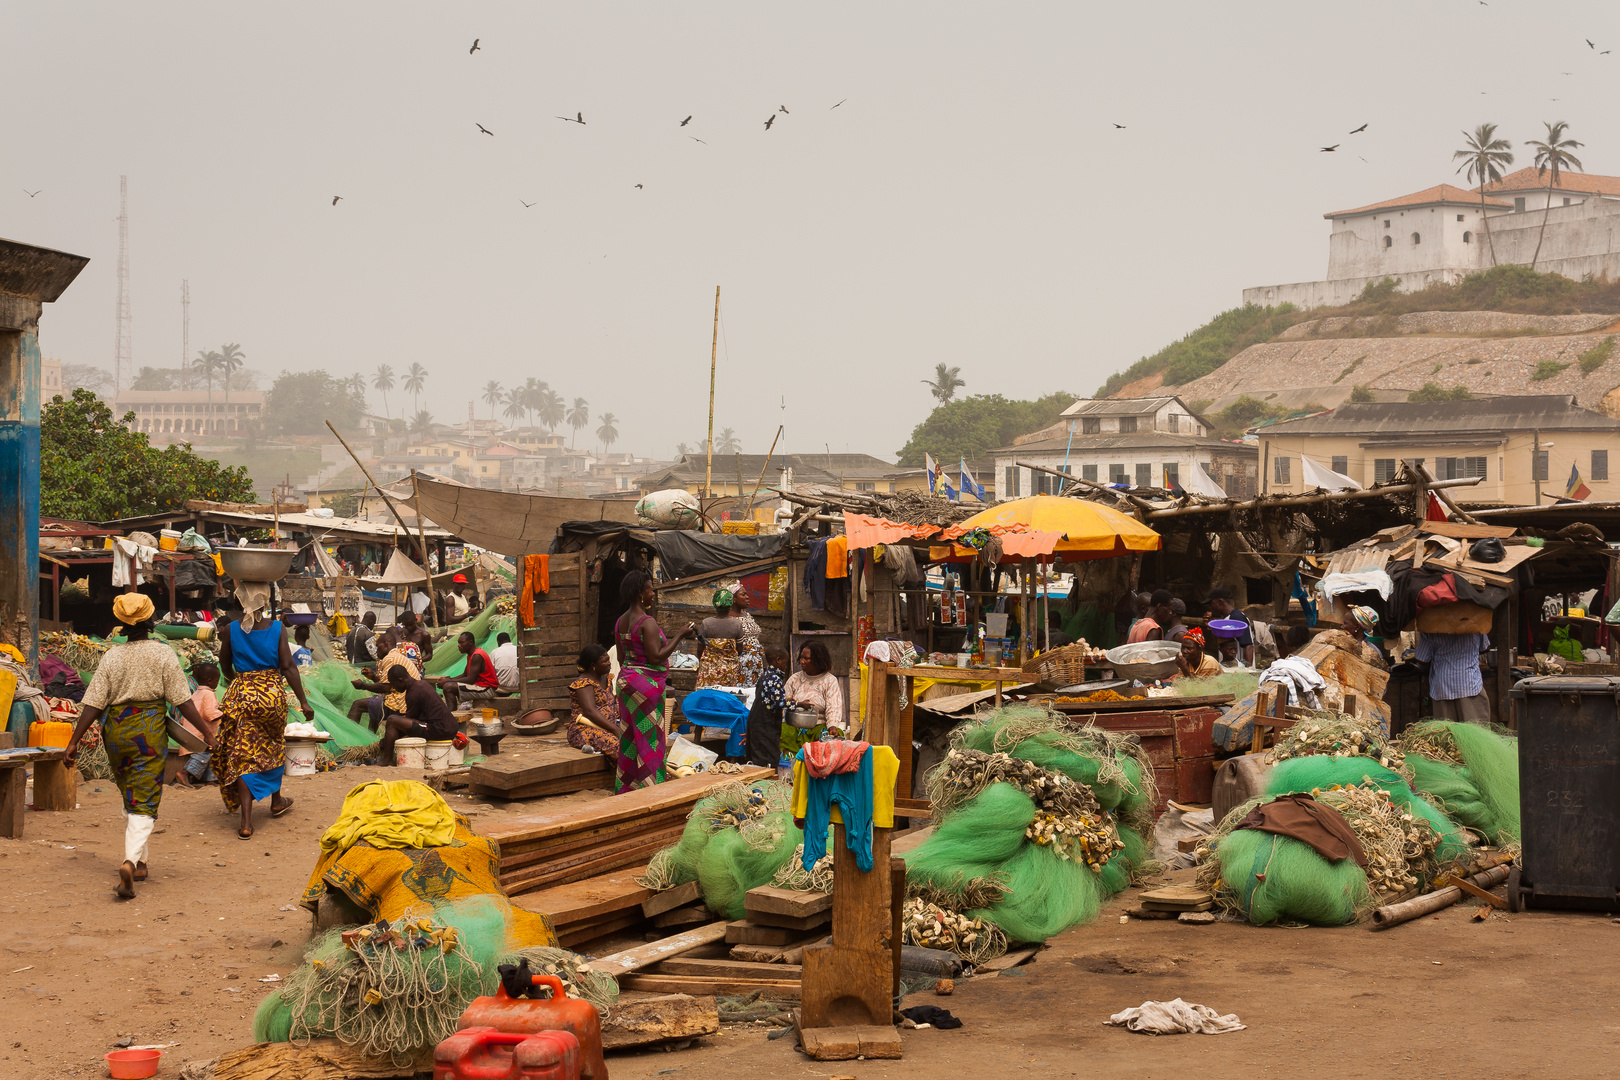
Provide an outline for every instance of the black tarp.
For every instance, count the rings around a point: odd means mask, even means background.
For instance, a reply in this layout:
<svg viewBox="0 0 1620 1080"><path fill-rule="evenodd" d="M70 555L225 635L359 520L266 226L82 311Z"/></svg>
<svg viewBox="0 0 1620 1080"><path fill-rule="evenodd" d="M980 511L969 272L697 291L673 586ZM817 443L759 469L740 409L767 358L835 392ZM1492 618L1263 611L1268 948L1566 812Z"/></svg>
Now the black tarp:
<svg viewBox="0 0 1620 1080"><path fill-rule="evenodd" d="M716 534L670 530L653 533L652 542L658 553L663 577L667 580L677 580L707 573L720 573L740 564L782 556L786 537L782 535L754 536Z"/></svg>

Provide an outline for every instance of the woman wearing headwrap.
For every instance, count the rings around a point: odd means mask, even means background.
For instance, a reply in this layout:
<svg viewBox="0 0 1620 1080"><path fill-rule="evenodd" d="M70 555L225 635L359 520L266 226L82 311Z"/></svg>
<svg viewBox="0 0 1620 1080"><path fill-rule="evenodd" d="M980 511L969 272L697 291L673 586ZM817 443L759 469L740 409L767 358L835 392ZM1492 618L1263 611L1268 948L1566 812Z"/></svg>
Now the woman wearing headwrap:
<svg viewBox="0 0 1620 1080"><path fill-rule="evenodd" d="M1350 619L1345 621L1343 629L1346 634L1357 646L1356 653L1358 658L1383 670L1388 670L1388 663L1381 650L1369 638L1377 633L1381 617L1375 609L1364 605L1357 605L1350 608Z"/></svg>
<svg viewBox="0 0 1620 1080"><path fill-rule="evenodd" d="M209 730L192 701L191 688L175 651L162 641L149 638L155 620L152 599L140 593L123 593L113 604L114 615L126 628L127 644L113 646L101 659L83 697L81 711L65 751L67 764L74 765L87 728L99 719L116 785L121 795L126 822L125 857L119 868L118 897L134 898L134 883L148 877L147 853L162 793L162 776L168 748L167 709L173 705L197 732Z"/></svg>
<svg viewBox="0 0 1620 1080"><path fill-rule="evenodd" d="M742 629L742 633L738 640L740 685L744 687L755 687L764 671L766 662L760 638L761 628L749 613L751 596L739 581L733 591L733 609Z"/></svg>
<svg viewBox="0 0 1620 1080"><path fill-rule="evenodd" d="M280 790L285 764L285 730L288 713L283 680L293 690L305 719L313 723L314 713L308 702L287 638L284 624L247 611L242 619L229 622L220 651L220 666L232 678L222 706L217 739L220 749L212 760L227 811L240 812L239 839L247 840L253 837L252 806L254 800L271 797L271 818L281 817L293 807L293 801L283 797Z"/></svg>
<svg viewBox="0 0 1620 1080"><path fill-rule="evenodd" d="M716 615L705 619L698 630L702 648L695 685L700 688L721 686L732 687L742 685L739 644L744 632L742 620L733 616L734 594L730 589L720 588L714 594L713 599Z"/></svg>
<svg viewBox="0 0 1620 1080"><path fill-rule="evenodd" d="M1181 650L1176 659L1181 675L1191 677L1210 677L1222 674L1224 670L1216 659L1204 652L1205 640L1203 629L1194 627L1186 630L1181 639Z"/></svg>

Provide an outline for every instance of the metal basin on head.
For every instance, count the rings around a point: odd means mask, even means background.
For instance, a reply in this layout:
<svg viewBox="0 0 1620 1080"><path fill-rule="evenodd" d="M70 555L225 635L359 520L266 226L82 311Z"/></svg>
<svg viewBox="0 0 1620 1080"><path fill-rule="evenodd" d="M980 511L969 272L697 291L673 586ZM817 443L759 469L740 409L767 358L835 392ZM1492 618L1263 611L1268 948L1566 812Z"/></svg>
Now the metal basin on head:
<svg viewBox="0 0 1620 1080"><path fill-rule="evenodd" d="M271 582L279 580L287 574L297 554L297 550L289 550L249 547L219 547L218 550L225 574L238 581L249 582Z"/></svg>

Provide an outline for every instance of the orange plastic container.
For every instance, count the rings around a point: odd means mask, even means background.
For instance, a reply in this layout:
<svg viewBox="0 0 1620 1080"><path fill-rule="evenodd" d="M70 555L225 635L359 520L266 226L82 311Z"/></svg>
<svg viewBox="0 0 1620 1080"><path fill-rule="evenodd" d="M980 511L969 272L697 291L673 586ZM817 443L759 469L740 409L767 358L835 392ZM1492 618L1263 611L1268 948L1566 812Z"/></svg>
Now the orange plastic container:
<svg viewBox="0 0 1620 1080"><path fill-rule="evenodd" d="M62 721L35 721L29 725L28 745L32 747L66 747L70 739L74 724Z"/></svg>
<svg viewBox="0 0 1620 1080"><path fill-rule="evenodd" d="M546 1031L527 1034L502 1032L490 1027L465 1028L437 1045L434 1056L434 1080L580 1080L580 1047L577 1038L569 1031Z"/></svg>
<svg viewBox="0 0 1620 1080"><path fill-rule="evenodd" d="M111 1077L115 1080L142 1080L155 1075L162 1052L158 1050L123 1049L104 1054Z"/></svg>
<svg viewBox="0 0 1620 1080"><path fill-rule="evenodd" d="M600 1018L594 1006L581 999L568 997L560 978L547 975L533 975L533 986L548 986L552 993L551 999L515 998L509 997L503 984L492 997L478 997L470 1003L458 1022L458 1029L491 1028L503 1033L526 1035L549 1031L565 1031L575 1035L579 1049L579 1080L607 1080L608 1075L603 1058Z"/></svg>

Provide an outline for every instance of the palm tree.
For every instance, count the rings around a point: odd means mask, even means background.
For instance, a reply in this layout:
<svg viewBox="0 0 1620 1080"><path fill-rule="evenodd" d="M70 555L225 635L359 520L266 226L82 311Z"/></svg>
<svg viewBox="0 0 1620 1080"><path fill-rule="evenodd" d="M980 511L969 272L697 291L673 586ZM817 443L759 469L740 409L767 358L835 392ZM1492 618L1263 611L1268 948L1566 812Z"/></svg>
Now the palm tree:
<svg viewBox="0 0 1620 1080"><path fill-rule="evenodd" d="M678 443L676 448L677 452L677 457L683 457L691 452L689 444L685 442Z"/></svg>
<svg viewBox="0 0 1620 1080"><path fill-rule="evenodd" d="M930 392L941 404L949 402L954 396L956 389L965 385L965 380L959 379L960 367L952 367L938 362L933 379L920 380L930 387Z"/></svg>
<svg viewBox="0 0 1620 1080"><path fill-rule="evenodd" d="M596 431L597 438L602 442L605 455L607 449L616 441L618 436L617 419L611 411L599 415L600 425Z"/></svg>
<svg viewBox="0 0 1620 1080"><path fill-rule="evenodd" d="M1485 205L1485 186L1501 180L1504 168L1514 162L1510 141L1495 136L1497 124L1487 123L1477 126L1472 136L1465 131L1465 147L1454 152L1453 160L1462 162L1456 172L1465 173L1468 180L1478 185L1480 196L1481 221L1490 247L1491 264L1495 267L1494 240L1490 232Z"/></svg>
<svg viewBox="0 0 1620 1080"><path fill-rule="evenodd" d="M372 385L382 393L384 406L384 417L388 418L388 406L386 398L387 391L393 388L395 384L394 372L390 365L382 364L377 367Z"/></svg>
<svg viewBox="0 0 1620 1080"><path fill-rule="evenodd" d="M226 413L229 414L229 395L230 381L232 374L243 366L246 359L238 343L228 343L221 346L218 356L218 365L223 377L224 384Z"/></svg>
<svg viewBox="0 0 1620 1080"><path fill-rule="evenodd" d="M549 432L554 432L557 425L563 422L566 414L566 403L564 398L554 390L547 388L541 393L537 411L541 423L546 426Z"/></svg>
<svg viewBox="0 0 1620 1080"><path fill-rule="evenodd" d="M575 430L575 440L571 440L570 449L577 440L577 431L589 424L590 416L587 400L581 397L576 397L571 408L567 411L566 422Z"/></svg>
<svg viewBox="0 0 1620 1080"><path fill-rule="evenodd" d="M532 425L532 416L540 407L543 394L550 388L545 382L534 377L529 377L526 381L523 388L523 397L526 411L531 414L531 427Z"/></svg>
<svg viewBox="0 0 1620 1080"><path fill-rule="evenodd" d="M505 400L500 382L492 379L488 381L483 389L483 400L491 407L491 418L493 423L495 415L495 407Z"/></svg>
<svg viewBox="0 0 1620 1080"><path fill-rule="evenodd" d="M431 434L434 423L433 419L427 410L419 410L412 419L409 430L411 434L420 437L425 437Z"/></svg>
<svg viewBox="0 0 1620 1080"><path fill-rule="evenodd" d="M727 427L722 430L715 446L716 452L723 454L735 454L740 453L741 445L733 429Z"/></svg>
<svg viewBox="0 0 1620 1080"><path fill-rule="evenodd" d="M1528 140L1526 145L1536 150L1534 161L1539 176L1551 172L1543 218L1538 236L1538 243L1532 258L1531 269L1534 270L1544 236L1553 188L1558 186L1561 170L1570 168L1580 172L1584 166L1570 151L1580 148L1585 144L1567 137L1567 124L1564 120L1553 123L1544 122L1546 129L1545 141Z"/></svg>
<svg viewBox="0 0 1620 1080"><path fill-rule="evenodd" d="M341 381L340 385L345 392L359 397L363 403L366 388L365 377L356 373Z"/></svg>
<svg viewBox="0 0 1620 1080"><path fill-rule="evenodd" d="M413 406L419 406L419 395L425 389L426 369L421 363L413 362L407 372L403 383L404 389L412 393L413 397Z"/></svg>
<svg viewBox="0 0 1620 1080"><path fill-rule="evenodd" d="M219 353L212 351L199 351L198 355L191 363L192 369L205 378L207 385L207 412L212 419L212 380L215 374L219 370L221 358Z"/></svg>
<svg viewBox="0 0 1620 1080"><path fill-rule="evenodd" d="M522 392L520 388L514 388L506 393L503 399L505 406L502 413L509 421L512 426L516 426L517 422L523 417L525 411L522 399Z"/></svg>

